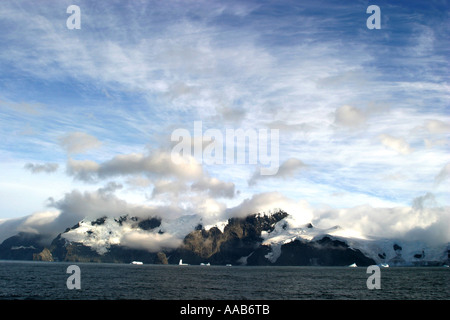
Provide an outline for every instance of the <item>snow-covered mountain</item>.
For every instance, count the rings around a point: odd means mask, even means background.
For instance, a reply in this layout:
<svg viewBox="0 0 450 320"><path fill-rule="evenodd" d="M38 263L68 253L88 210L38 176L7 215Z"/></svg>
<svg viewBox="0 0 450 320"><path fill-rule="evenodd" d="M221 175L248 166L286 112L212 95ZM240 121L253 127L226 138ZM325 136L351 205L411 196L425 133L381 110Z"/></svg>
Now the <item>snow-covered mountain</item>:
<svg viewBox="0 0 450 320"><path fill-rule="evenodd" d="M271 250L267 257L271 262L275 263L280 256L283 245L290 243L296 240L307 241L313 242L328 237L332 239L344 242L351 248L359 250L367 257L374 260L378 264L393 266L420 266L448 264L450 255L450 246L448 243L433 245L418 241L406 241L403 239L384 239L356 234L350 230L346 230L338 226L325 229L318 228L310 224L300 226L296 226L295 222L288 216L276 224L274 229L271 233L264 232L262 236L264 240L261 244L270 246Z"/></svg>
<svg viewBox="0 0 450 320"><path fill-rule="evenodd" d="M39 237L28 235L23 233L7 239L0 245L0 258L5 259L61 260L70 261L115 262L128 263L135 260L147 263L170 263L177 264L180 259L189 264L209 263L214 264L283 265L349 265L355 263L359 265L381 264L392 266L416 265L420 266L449 264L449 244L430 245L425 243L395 239L382 239L355 234L338 226L324 229L308 224L298 224L292 216L283 211L268 214L255 214L242 218L232 218L214 225L204 226L199 215L186 215L176 219L168 220L157 217L132 217L125 215L118 217L104 217L94 220L85 219L61 233L49 244L43 245Z"/></svg>

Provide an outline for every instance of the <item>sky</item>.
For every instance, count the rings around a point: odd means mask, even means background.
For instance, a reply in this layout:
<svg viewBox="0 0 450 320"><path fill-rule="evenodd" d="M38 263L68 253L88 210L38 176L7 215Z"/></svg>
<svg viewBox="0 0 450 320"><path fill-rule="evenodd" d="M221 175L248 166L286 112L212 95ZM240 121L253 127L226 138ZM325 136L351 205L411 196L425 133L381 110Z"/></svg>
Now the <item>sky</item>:
<svg viewBox="0 0 450 320"><path fill-rule="evenodd" d="M338 224L361 233L388 236L414 236L450 242L450 164L449 5L448 1L198 1L40 1L6 0L0 3L0 228L4 238L9 231L60 232L82 218L124 214L156 215L168 218L197 214L209 225L230 217L282 209L298 218L299 223L311 222L324 227ZM255 161L234 162L210 163L205 156L207 130L224 135L230 129L256 133L261 142L261 132L268 133L276 174L262 176L261 169L267 164L259 151ZM176 129L191 133L192 153L181 162L174 161L173 152L179 141L171 138ZM381 29L369 29L366 24L369 5L379 5ZM72 14L66 11L71 4L80 7L80 29L69 29L66 23ZM200 135L195 135L195 123L203 125ZM5 221L16 221L15 228L6 228ZM251 153L251 143L243 146ZM193 152L200 145L200 153Z"/></svg>

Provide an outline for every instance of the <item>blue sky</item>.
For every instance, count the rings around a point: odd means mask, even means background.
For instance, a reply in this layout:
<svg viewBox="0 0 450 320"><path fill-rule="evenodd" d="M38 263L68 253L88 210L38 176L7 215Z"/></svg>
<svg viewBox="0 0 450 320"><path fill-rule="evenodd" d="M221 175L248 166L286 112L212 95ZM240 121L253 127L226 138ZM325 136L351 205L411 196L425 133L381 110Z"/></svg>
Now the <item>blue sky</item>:
<svg viewBox="0 0 450 320"><path fill-rule="evenodd" d="M211 221L225 217L239 208L257 211L283 206L299 212L308 211L319 220L318 212L344 210L366 205L375 216L378 208L411 208L417 199L432 199L432 206L442 209L437 217L428 218L432 223L444 217L448 220L450 163L449 46L449 6L447 1L112 1L108 2L78 1L2 1L0 5L0 137L0 219L15 218L50 210L76 215L70 208L58 206L75 193L99 196L99 189L114 185L108 196L131 205L173 211L173 215L199 213ZM173 145L169 138L174 129L183 128L193 132L194 121L202 121L204 129L278 129L280 133L280 175L257 178L255 183L248 183L258 168L254 165L204 165L176 168L166 161ZM81 10L81 30L70 30L66 28L67 6L77 4ZM381 30L368 30L366 8L372 4L381 7Z"/></svg>

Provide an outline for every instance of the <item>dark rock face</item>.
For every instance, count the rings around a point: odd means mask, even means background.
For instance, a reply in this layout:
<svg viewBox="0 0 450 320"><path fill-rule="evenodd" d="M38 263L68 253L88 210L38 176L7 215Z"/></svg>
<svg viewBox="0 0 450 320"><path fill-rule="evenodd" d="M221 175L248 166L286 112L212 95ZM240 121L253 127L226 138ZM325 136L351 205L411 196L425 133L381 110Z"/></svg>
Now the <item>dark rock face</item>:
<svg viewBox="0 0 450 320"><path fill-rule="evenodd" d="M22 233L22 232L16 235L4 240L0 247L0 259L11 260L33 260L33 254L39 254L44 248L41 243L42 237L38 235L29 233Z"/></svg>
<svg viewBox="0 0 450 320"><path fill-rule="evenodd" d="M157 263L157 254L149 252L144 250L132 249L126 247L115 245L111 245L108 252L104 254L100 254L89 247L77 242L68 242L60 235L51 243L50 250L54 259L60 261L82 262L123 263L129 263L132 261L141 261L144 263L150 264Z"/></svg>
<svg viewBox="0 0 450 320"><path fill-rule="evenodd" d="M354 263L359 266L367 266L377 264L374 260L367 257L358 250L351 249L346 243L338 240L334 240L326 236L317 241L311 242L296 240L281 246L281 254L275 263L275 265L294 265L309 266L313 265L324 266L347 266Z"/></svg>
<svg viewBox="0 0 450 320"><path fill-rule="evenodd" d="M272 231L276 223L286 217L287 213L282 210L269 216L265 215L251 215L244 218L230 218L222 233L218 228L214 227L208 230L203 229L199 230L195 230L186 236L182 247L172 252L169 258L169 263L173 264L178 263L179 259L192 264L198 264L207 260L213 264L236 264L241 257L249 255L259 247L262 241L261 234L262 231Z"/></svg>
<svg viewBox="0 0 450 320"><path fill-rule="evenodd" d="M52 242L49 249L52 254L53 258L58 261L88 262L107 262L102 260L96 252L90 248L79 243L73 242L68 242L59 234Z"/></svg>
<svg viewBox="0 0 450 320"><path fill-rule="evenodd" d="M107 217L106 216L104 217L99 218L96 220L91 222L91 224L92 226L97 225L103 225Z"/></svg>
<svg viewBox="0 0 450 320"><path fill-rule="evenodd" d="M138 225L138 227L144 230L151 230L160 226L161 224L161 219L159 218L150 218L139 222Z"/></svg>

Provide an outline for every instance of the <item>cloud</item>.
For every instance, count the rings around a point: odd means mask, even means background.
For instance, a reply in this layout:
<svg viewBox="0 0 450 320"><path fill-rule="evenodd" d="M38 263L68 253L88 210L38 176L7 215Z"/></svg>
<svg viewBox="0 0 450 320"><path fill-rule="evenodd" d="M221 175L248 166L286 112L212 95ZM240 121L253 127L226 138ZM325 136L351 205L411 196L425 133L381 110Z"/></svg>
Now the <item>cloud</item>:
<svg viewBox="0 0 450 320"><path fill-rule="evenodd" d="M97 162L90 160L80 160L68 159L66 171L69 176L73 176L75 179L87 182L95 182L100 166Z"/></svg>
<svg viewBox="0 0 450 320"><path fill-rule="evenodd" d="M58 221L61 226L60 230L71 226L75 223L83 219L94 220L103 216L116 217L126 214L139 217L147 217L156 215L157 207L137 204L131 204L124 200L119 198L111 192L105 190L109 187L110 191L119 187L115 184L109 185L105 188L101 188L95 191L88 191L82 192L75 190L65 194L63 198L56 201L49 199L49 206L59 210L62 214L58 217Z"/></svg>
<svg viewBox="0 0 450 320"><path fill-rule="evenodd" d="M38 116L42 114L43 105L41 104L34 103L20 102L21 103L13 102L9 102L0 100L0 106L5 106L15 111L27 114L29 115Z"/></svg>
<svg viewBox="0 0 450 320"><path fill-rule="evenodd" d="M88 160L75 160L69 159L67 163L67 173L77 179L87 182L92 182L103 179L120 176L130 176L143 174L160 178L167 177L175 177L181 180L192 180L202 177L203 173L202 167L193 157L189 157L188 161L184 158L176 163L172 160L172 156L169 152L161 151L156 151L146 155L140 153L136 153L120 155L114 157L110 160L100 163Z"/></svg>
<svg viewBox="0 0 450 320"><path fill-rule="evenodd" d="M396 138L390 135L386 134L382 134L378 136L378 137L383 145L401 154L405 155L410 154L413 150L406 141L402 138Z"/></svg>
<svg viewBox="0 0 450 320"><path fill-rule="evenodd" d="M413 200L413 206L403 206L387 208L378 208L367 205L358 206L350 208L336 209L317 209L314 213L313 225L324 228L338 226L347 231L367 237L371 237L391 239L398 239L423 241L432 244L441 244L450 241L450 233L441 231L450 229L450 207L442 207L436 206L433 195L427 194ZM430 237L432 230L441 230L439 234L434 235ZM409 238L414 234L414 239Z"/></svg>
<svg viewBox="0 0 450 320"><path fill-rule="evenodd" d="M447 243L450 241L449 233L448 231L450 227L450 215L447 210L447 212L442 212L442 214L436 221L425 227L414 227L410 230L405 233L404 238L413 241L423 241L430 244L435 244L437 245Z"/></svg>
<svg viewBox="0 0 450 320"><path fill-rule="evenodd" d="M52 163L38 164L28 163L24 165L24 167L25 169L31 171L33 174L38 173L44 172L47 173L51 173L56 172L59 166L57 163Z"/></svg>
<svg viewBox="0 0 450 320"><path fill-rule="evenodd" d="M144 188L148 187L152 184L150 179L140 176L134 176L127 179L127 181L128 185L132 188Z"/></svg>
<svg viewBox="0 0 450 320"><path fill-rule="evenodd" d="M450 178L450 162L449 162L442 168L438 175L436 175L435 179L435 183L438 184L439 184L446 180Z"/></svg>
<svg viewBox="0 0 450 320"><path fill-rule="evenodd" d="M183 240L176 237L166 232L162 234L158 233L152 233L138 230L140 231L132 231L124 234L120 240L121 245L135 249L139 249L146 250L150 252L157 252L166 249L174 249L178 247L182 244Z"/></svg>
<svg viewBox="0 0 450 320"><path fill-rule="evenodd" d="M425 195L417 197L413 199L412 208L416 210L422 210L426 208L434 207L438 206L434 195L433 194L428 192Z"/></svg>
<svg viewBox="0 0 450 320"><path fill-rule="evenodd" d="M57 223L60 211L56 210L45 210L43 211L38 211L26 216L19 218L0 221L0 243L6 239L17 234L18 232L23 232L41 235L40 240L43 245L49 245L54 238L67 227L62 226Z"/></svg>
<svg viewBox="0 0 450 320"><path fill-rule="evenodd" d="M119 198L112 193L121 186L111 182L103 188L89 192L72 191L57 201L50 200L49 206L55 209L35 213L12 224L7 221L0 224L0 230L4 225L10 229L12 225L16 231L31 232L47 236L49 242L60 232L82 220L94 220L103 216L116 217L126 214L143 218L158 216L167 221L183 216L188 217L188 212L192 211L199 215L207 226L232 217L243 217L255 213L271 213L281 209L290 214L289 223L290 227L299 227L311 222L319 228L327 228L339 225L343 230L369 237L373 236L380 237L422 241L434 244L449 242L450 236L447 231L450 227L450 207L439 207L433 194L429 193L414 198L411 206L382 208L365 205L342 209L332 208L313 208L305 200L294 200L278 192L267 192L253 195L235 206L229 208L211 198L198 199L192 202L193 206L186 210L173 204L168 206L162 205L151 206L133 204ZM153 252L177 247L181 244L182 238L191 230L175 225L173 230L167 230L162 234L133 230L124 234L120 243L131 248L144 249Z"/></svg>
<svg viewBox="0 0 450 320"><path fill-rule="evenodd" d="M313 215L312 211L308 204L304 201L296 201L285 196L278 192L266 192L264 193L256 194L251 197L244 200L238 205L234 207L226 209L225 214L228 217L244 217L250 214L259 213L267 213L275 212L279 210L283 210L292 216L292 220L295 220L298 225L305 224L311 222Z"/></svg>
<svg viewBox="0 0 450 320"><path fill-rule="evenodd" d="M214 198L222 197L229 198L233 198L235 195L235 184L231 182L227 182L221 181L218 178L204 177L203 178L195 182L191 185L191 189L194 190L204 191L208 191L209 195Z"/></svg>
<svg viewBox="0 0 450 320"><path fill-rule="evenodd" d="M25 221L17 228L17 232L22 232L38 234L46 234L49 232L54 233L53 227L54 227L52 223L56 220L60 213L59 211L44 211L42 212L38 212L26 217Z"/></svg>
<svg viewBox="0 0 450 320"><path fill-rule="evenodd" d="M351 128L357 128L362 126L366 121L366 114L362 111L352 106L344 105L336 109L335 114L335 124L346 127Z"/></svg>
<svg viewBox="0 0 450 320"><path fill-rule="evenodd" d="M426 120L424 126L425 128L429 133L436 134L450 133L450 123L447 123L440 120Z"/></svg>
<svg viewBox="0 0 450 320"><path fill-rule="evenodd" d="M415 30L417 34L413 41L415 40L416 44L411 48L414 54L420 57L429 55L433 53L434 43L436 40L433 30L429 27L422 25L421 24L420 28L416 27Z"/></svg>
<svg viewBox="0 0 450 320"><path fill-rule="evenodd" d="M59 139L60 145L65 149L68 154L78 154L83 153L88 150L100 147L102 143L95 137L86 133L82 132L74 132L66 134Z"/></svg>
<svg viewBox="0 0 450 320"><path fill-rule="evenodd" d="M184 193L188 190L189 190L188 186L186 184L179 181L163 180L159 180L154 183L154 187L152 193L152 197L156 197L160 195L166 194L170 193L169 194L177 196L180 194Z"/></svg>
<svg viewBox="0 0 450 320"><path fill-rule="evenodd" d="M252 176L248 181L248 185L251 186L256 184L258 180L267 179L280 178L285 179L292 178L297 173L308 166L300 160L296 158L289 158L282 163L279 168L277 174L273 175L261 175L260 170L256 170Z"/></svg>
<svg viewBox="0 0 450 320"><path fill-rule="evenodd" d="M68 153L72 154L82 153L90 149L100 147L101 143L97 138L93 136L83 132L70 132L59 138L59 143Z"/></svg>
<svg viewBox="0 0 450 320"><path fill-rule="evenodd" d="M449 141L445 139L440 139L434 140L426 139L425 137L424 142L424 144L427 149L432 148L436 146L442 146L449 145L450 143L450 141Z"/></svg>
<svg viewBox="0 0 450 320"><path fill-rule="evenodd" d="M119 190L123 188L123 186L122 185L115 182L109 182L105 187L101 188L98 189L98 192L102 194L114 193L117 190Z"/></svg>
<svg viewBox="0 0 450 320"><path fill-rule="evenodd" d="M280 132L285 133L292 134L290 133L302 132L306 133L311 131L316 128L315 127L307 123L294 123L290 124L285 121L281 120L275 120L268 123L267 122L267 127L271 129L276 129L280 130Z"/></svg>
<svg viewBox="0 0 450 320"><path fill-rule="evenodd" d="M235 108L226 106L216 107L217 115L213 117L213 120L217 122L218 121L226 123L237 124L241 123L244 119L246 115L247 111L242 108L236 107Z"/></svg>

